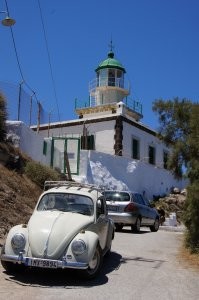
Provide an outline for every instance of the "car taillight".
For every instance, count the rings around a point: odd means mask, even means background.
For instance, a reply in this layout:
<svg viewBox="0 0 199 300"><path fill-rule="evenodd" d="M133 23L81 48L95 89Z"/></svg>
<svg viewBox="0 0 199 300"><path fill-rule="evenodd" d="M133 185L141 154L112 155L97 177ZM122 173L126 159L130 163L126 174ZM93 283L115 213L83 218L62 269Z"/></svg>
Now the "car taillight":
<svg viewBox="0 0 199 300"><path fill-rule="evenodd" d="M129 203L124 209L125 212L132 212L137 210L137 208L135 204L133 203Z"/></svg>

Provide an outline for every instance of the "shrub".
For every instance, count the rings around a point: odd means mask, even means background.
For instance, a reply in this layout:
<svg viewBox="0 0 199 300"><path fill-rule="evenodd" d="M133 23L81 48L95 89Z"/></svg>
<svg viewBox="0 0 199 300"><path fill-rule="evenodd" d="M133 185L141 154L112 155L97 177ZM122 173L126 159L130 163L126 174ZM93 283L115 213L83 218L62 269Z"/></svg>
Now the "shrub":
<svg viewBox="0 0 199 300"><path fill-rule="evenodd" d="M185 208L186 208L183 215L184 222L187 228L187 231L185 239L186 245L191 251L192 252L199 253L199 197L198 199L199 193L199 180L197 180L189 186L188 189L187 199L185 203Z"/></svg>
<svg viewBox="0 0 199 300"><path fill-rule="evenodd" d="M36 162L31 162L33 161L29 162L28 162L25 167L25 173L31 180L37 184L43 189L44 183L46 180L51 180L55 181L60 179L60 174L56 171L48 167Z"/></svg>

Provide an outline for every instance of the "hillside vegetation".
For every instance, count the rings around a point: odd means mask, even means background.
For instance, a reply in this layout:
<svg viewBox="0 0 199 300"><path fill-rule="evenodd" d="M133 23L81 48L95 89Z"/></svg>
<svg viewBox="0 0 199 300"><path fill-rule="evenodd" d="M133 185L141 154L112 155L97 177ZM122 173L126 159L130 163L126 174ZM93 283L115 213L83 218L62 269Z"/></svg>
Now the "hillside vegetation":
<svg viewBox="0 0 199 300"><path fill-rule="evenodd" d="M1 210L0 219L0 238L4 238L10 228L14 225L23 223L27 222L32 212L38 198L42 190L39 186L31 181L26 175L17 173L15 170L10 170L4 166L0 165L0 212Z"/></svg>
<svg viewBox="0 0 199 300"><path fill-rule="evenodd" d="M60 180L60 174L50 168L33 161L20 152L20 151L8 143L1 142L0 145L0 212L0 239L3 239L11 227L15 225L25 223L29 220L39 196L42 193L45 180Z"/></svg>

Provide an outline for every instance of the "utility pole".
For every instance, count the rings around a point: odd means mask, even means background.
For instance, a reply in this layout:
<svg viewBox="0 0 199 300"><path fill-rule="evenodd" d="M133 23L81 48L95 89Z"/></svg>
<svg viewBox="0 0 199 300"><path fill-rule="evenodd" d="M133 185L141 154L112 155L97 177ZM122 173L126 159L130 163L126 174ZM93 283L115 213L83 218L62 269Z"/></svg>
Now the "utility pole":
<svg viewBox="0 0 199 300"><path fill-rule="evenodd" d="M20 120L20 116L21 104L21 96L22 88L23 80L19 85L19 89L18 104L18 113L17 120L19 121Z"/></svg>
<svg viewBox="0 0 199 300"><path fill-rule="evenodd" d="M37 134L39 132L40 126L41 111L42 107L41 108L41 103L39 102L37 102L38 108L37 123Z"/></svg>
<svg viewBox="0 0 199 300"><path fill-rule="evenodd" d="M72 181L71 170L70 171L70 166L68 158L68 156L67 151L65 146L64 153L64 159L67 171L68 179L70 181Z"/></svg>

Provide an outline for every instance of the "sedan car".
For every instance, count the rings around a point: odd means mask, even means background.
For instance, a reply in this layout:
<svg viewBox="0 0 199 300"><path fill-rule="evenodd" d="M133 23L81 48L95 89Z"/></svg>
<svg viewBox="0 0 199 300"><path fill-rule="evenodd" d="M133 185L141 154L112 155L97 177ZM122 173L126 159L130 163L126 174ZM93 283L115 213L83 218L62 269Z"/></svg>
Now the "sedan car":
<svg viewBox="0 0 199 300"><path fill-rule="evenodd" d="M121 191L107 190L103 192L106 199L109 217L113 220L115 224L116 230L121 230L125 226L131 226L131 230L134 232L139 232L141 226L149 226L150 230L154 232L158 231L159 227L159 215L156 209L151 207L149 202L144 199L141 194L135 192L125 191Z"/></svg>
<svg viewBox="0 0 199 300"><path fill-rule="evenodd" d="M107 216L106 203L99 189L94 186L80 184L73 182L62 182L47 182L48 188L42 194L39 199L32 215L28 223L14 226L9 232L2 250L1 257L1 265L9 272L21 271L27 268L44 268L55 269L59 268L63 269L67 268L77 269L86 278L92 278L96 276L102 266L103 256L110 251L113 237L114 237L114 222Z"/></svg>

